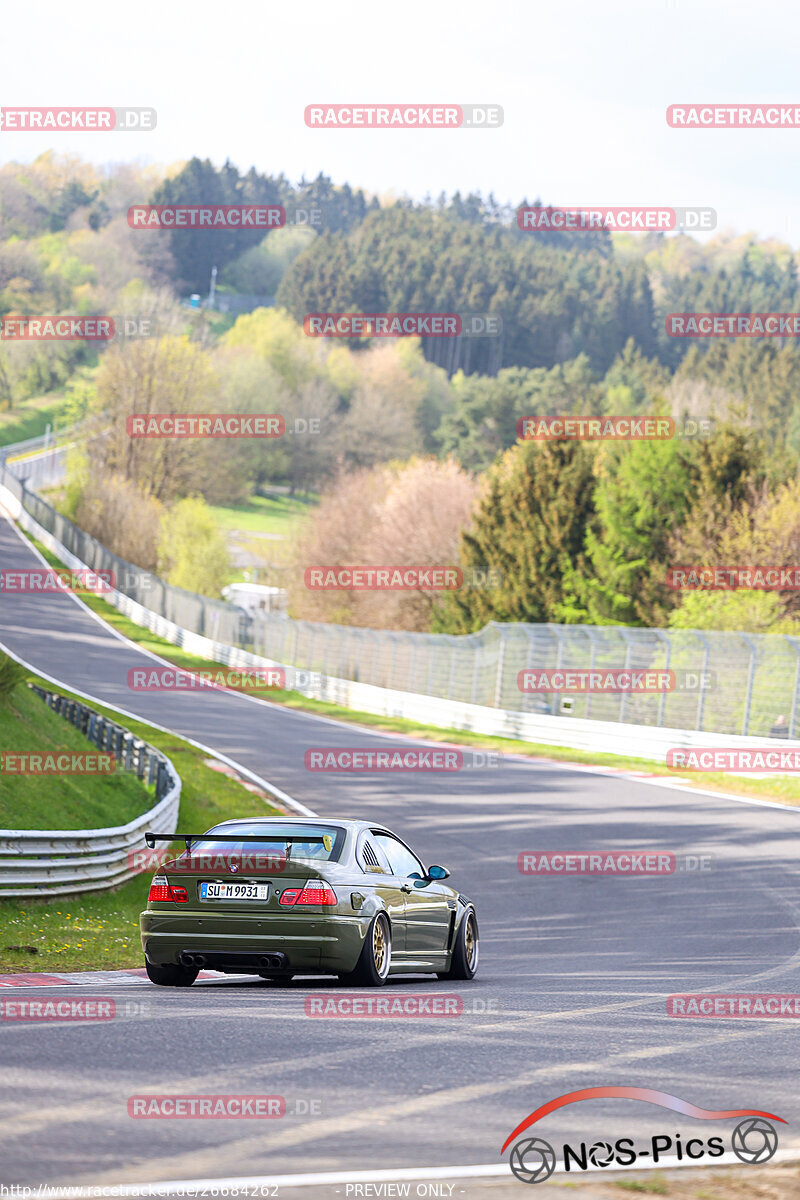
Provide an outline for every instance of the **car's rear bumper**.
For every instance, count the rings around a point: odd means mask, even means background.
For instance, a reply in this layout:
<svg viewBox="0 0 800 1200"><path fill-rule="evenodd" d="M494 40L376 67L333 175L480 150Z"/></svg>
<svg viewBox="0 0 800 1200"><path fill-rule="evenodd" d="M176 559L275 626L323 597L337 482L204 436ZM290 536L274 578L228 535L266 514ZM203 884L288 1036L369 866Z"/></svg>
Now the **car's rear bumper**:
<svg viewBox="0 0 800 1200"><path fill-rule="evenodd" d="M225 918L147 909L140 917L141 942L146 957L153 965L178 964L185 953L212 956L208 964L227 971L250 973L258 969L257 958L274 954L285 955L284 970L299 971L305 970L335 973L352 971L357 963L369 924L368 916L341 916L275 917L236 915L235 929L227 928Z"/></svg>

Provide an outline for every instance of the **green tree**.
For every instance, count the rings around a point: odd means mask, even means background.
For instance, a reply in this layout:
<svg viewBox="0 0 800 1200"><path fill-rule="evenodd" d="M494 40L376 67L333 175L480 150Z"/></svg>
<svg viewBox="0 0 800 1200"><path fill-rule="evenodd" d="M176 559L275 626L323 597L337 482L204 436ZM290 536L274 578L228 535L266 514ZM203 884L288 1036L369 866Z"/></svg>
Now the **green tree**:
<svg viewBox="0 0 800 1200"><path fill-rule="evenodd" d="M586 542L589 574L577 584L592 624L660 625L672 601L664 583L670 537L685 518L692 502L692 477L686 449L679 441L653 441L603 445L597 456L597 485L594 498L598 519L597 525L587 529Z"/></svg>
<svg viewBox="0 0 800 1200"><path fill-rule="evenodd" d="M577 595L577 581L585 570L584 541L587 527L595 520L594 503L593 448L574 440L541 443L524 442L505 452L489 471L485 492L478 506L473 526L462 535L461 562L468 583L473 579L472 568L492 573L487 576L497 587L467 587L444 598L437 614L437 628L450 632L472 632L492 620L503 622L576 622L586 618Z"/></svg>
<svg viewBox="0 0 800 1200"><path fill-rule="evenodd" d="M218 598L227 581L230 565L226 541L207 504L199 497L188 497L177 502L163 517L159 550L159 570L173 586Z"/></svg>

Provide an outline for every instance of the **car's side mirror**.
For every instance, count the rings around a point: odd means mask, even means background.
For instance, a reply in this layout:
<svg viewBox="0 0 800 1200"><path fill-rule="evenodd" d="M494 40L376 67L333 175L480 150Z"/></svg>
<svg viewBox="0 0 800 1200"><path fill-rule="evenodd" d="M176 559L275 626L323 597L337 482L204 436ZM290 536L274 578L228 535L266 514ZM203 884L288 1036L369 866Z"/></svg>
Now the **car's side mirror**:
<svg viewBox="0 0 800 1200"><path fill-rule="evenodd" d="M442 880L448 878L450 874L448 869L439 865L433 865L428 868L428 879L433 880Z"/></svg>

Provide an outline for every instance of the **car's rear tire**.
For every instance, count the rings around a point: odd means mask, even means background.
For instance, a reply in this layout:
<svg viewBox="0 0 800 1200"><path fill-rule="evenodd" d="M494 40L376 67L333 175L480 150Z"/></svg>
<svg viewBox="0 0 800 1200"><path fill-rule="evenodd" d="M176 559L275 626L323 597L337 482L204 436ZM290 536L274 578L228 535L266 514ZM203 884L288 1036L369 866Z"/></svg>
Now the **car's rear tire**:
<svg viewBox="0 0 800 1200"><path fill-rule="evenodd" d="M145 958L145 966L148 977L153 983L162 986L188 987L192 985L196 979L199 972L197 968L185 967L181 965L169 964L160 965L151 963Z"/></svg>
<svg viewBox="0 0 800 1200"><path fill-rule="evenodd" d="M382 986L386 982L391 964L391 930L387 916L383 913L377 913L370 925L357 963L353 972L339 976L346 984L360 986Z"/></svg>
<svg viewBox="0 0 800 1200"><path fill-rule="evenodd" d="M438 973L439 979L456 980L468 980L473 979L477 970L479 955L479 939L477 921L474 910L469 909L463 917L458 929L451 959L451 965L448 971Z"/></svg>

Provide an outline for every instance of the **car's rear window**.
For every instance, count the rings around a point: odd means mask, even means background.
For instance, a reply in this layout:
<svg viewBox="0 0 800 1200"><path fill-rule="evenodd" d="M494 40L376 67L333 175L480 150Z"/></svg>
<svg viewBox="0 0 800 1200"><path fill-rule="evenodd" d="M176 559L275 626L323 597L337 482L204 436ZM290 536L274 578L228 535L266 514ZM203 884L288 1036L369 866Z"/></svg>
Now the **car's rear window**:
<svg viewBox="0 0 800 1200"><path fill-rule="evenodd" d="M213 827L197 843L192 843L191 855L217 854L222 855L274 854L287 855L290 862L297 860L338 862L345 842L345 832L344 828L322 823L313 825L288 822L271 824L255 821L251 823L239 825L226 831L226 837L214 837L214 833L222 833L224 827ZM239 839L243 836L260 838L257 842L246 842ZM299 836L301 841L288 841ZM325 840L321 841L305 840L314 838Z"/></svg>

